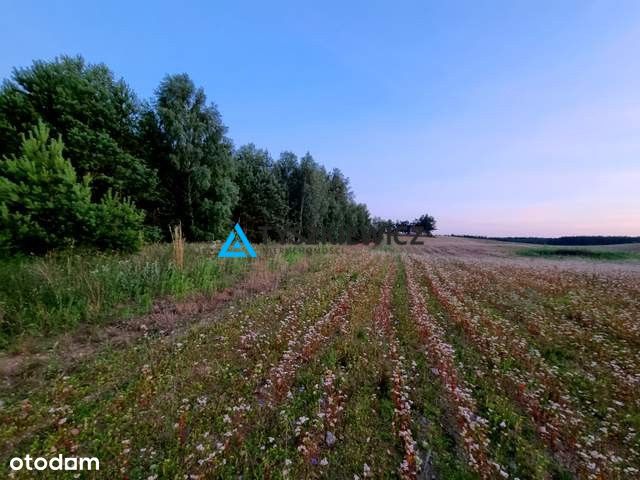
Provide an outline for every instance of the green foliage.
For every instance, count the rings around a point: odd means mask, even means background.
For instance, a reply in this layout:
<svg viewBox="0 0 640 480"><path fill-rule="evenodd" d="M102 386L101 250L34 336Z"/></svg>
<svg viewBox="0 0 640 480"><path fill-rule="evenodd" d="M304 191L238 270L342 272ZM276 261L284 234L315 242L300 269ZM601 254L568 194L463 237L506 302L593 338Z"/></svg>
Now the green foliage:
<svg viewBox="0 0 640 480"><path fill-rule="evenodd" d="M137 122L139 107L136 97L124 81L114 79L112 72L104 64L90 65L80 57L63 56L50 62L36 60L31 67L15 69L10 80L5 81L0 91L0 155L17 155L20 150L20 134L28 131L41 120L49 125L54 137L61 136L65 143L67 158L81 177L90 173L93 179L93 196L99 199L110 190L131 198L140 206L144 206L152 200L156 191L157 175L138 155Z"/></svg>
<svg viewBox="0 0 640 480"><path fill-rule="evenodd" d="M414 221L415 225L422 227L424 234L431 236L433 231L436 230L436 221L432 215L424 214Z"/></svg>
<svg viewBox="0 0 640 480"><path fill-rule="evenodd" d="M305 255L305 251L300 249L294 246L286 248L283 252L283 255L287 263L290 265L299 261Z"/></svg>
<svg viewBox="0 0 640 480"><path fill-rule="evenodd" d="M330 240L335 242L345 238L348 230L352 229L355 223L356 219L351 216L356 212L351 210L352 195L349 189L348 181L338 169L334 169L328 177L327 208L324 221L327 236Z"/></svg>
<svg viewBox="0 0 640 480"><path fill-rule="evenodd" d="M212 257L210 245L198 244L187 244L184 269L178 271L173 266L170 245L152 245L133 255L79 250L58 252L41 257L17 257L0 259L0 349L7 348L21 333L47 334L66 330L81 323L97 323L144 312L149 309L153 299L163 295L182 296L195 292L210 293L227 286L249 267L248 263L228 262Z"/></svg>
<svg viewBox="0 0 640 480"><path fill-rule="evenodd" d="M109 191L94 208L93 239L94 245L102 249L126 251L137 251L142 245L143 238L142 225L145 214L139 210L128 200L122 201Z"/></svg>
<svg viewBox="0 0 640 480"><path fill-rule="evenodd" d="M284 185L285 191L285 196L288 207L288 212L285 223L287 229L289 233L294 231L299 233L300 229L300 216L303 182L302 173L299 168L297 156L293 152L286 151L281 153L280 157L274 166L274 171L280 182Z"/></svg>
<svg viewBox="0 0 640 480"><path fill-rule="evenodd" d="M372 221L373 229L377 235L379 235L385 232L397 232L403 234L409 234L418 233L422 235L432 236L435 229L436 231L436 221L434 217L427 214L425 214L412 221L405 220L393 221L389 219L374 218Z"/></svg>
<svg viewBox="0 0 640 480"><path fill-rule="evenodd" d="M51 61L35 61L29 68L16 68L0 89L0 156L9 158L1 164L0 248L40 253L73 245L93 245L105 249L136 250L143 241L157 241L168 238L168 225L182 224L188 240L224 239L234 221L239 221L254 241L263 239L264 226L269 239L301 242L327 242L366 241L371 233L371 218L365 205L355 204L348 180L338 169L328 172L308 152L301 158L284 151L275 163L266 151L249 144L235 152L218 110L186 74L165 76L150 102L140 102L124 80L118 80L105 64L89 64L81 57L62 56ZM37 126L40 135L45 124L54 139L49 147L38 144L25 155L21 136ZM63 140L65 147L64 160L61 153Z"/></svg>
<svg viewBox="0 0 640 480"><path fill-rule="evenodd" d="M515 252L520 256L555 258L563 259L570 258L574 258L595 260L616 261L640 260L640 254L629 252L609 250L595 250L584 248L558 248L539 247L535 248L520 249Z"/></svg>
<svg viewBox="0 0 640 480"><path fill-rule="evenodd" d="M89 232L88 226L91 215L91 194L88 177L79 182L71 164L62 157L63 144L60 140L48 140L50 130L41 123L27 137L23 136L22 153L20 157L6 159L0 163L0 230L5 232L3 245L4 249L40 253L55 248L67 246L78 240L86 239Z"/></svg>
<svg viewBox="0 0 640 480"><path fill-rule="evenodd" d="M320 241L332 243L351 241L367 241L371 235L371 219L366 205L355 203L348 180L338 168L329 173L307 153L300 161L292 152L283 152L273 167L276 176L283 185L288 209L286 224L291 232L295 232L293 240L304 241Z"/></svg>
<svg viewBox="0 0 640 480"><path fill-rule="evenodd" d="M264 228L269 238L277 238L285 227L288 210L286 199L287 192L285 186L277 177L274 168L273 161L267 151L257 149L252 143L241 148L235 153L236 169L237 167L235 180L239 190L239 200L234 210L233 216L234 220L240 222L247 233L255 238L260 238Z"/></svg>
<svg viewBox="0 0 640 480"><path fill-rule="evenodd" d="M349 222L352 226L351 233L351 239L360 242L368 243L368 242L373 240L372 225L371 217L367 207L365 204L351 204L349 211L350 213Z"/></svg>
<svg viewBox="0 0 640 480"><path fill-rule="evenodd" d="M325 233L324 225L323 221L326 215L328 205L327 201L328 187L327 175L325 169L316 162L308 151L307 154L300 159L300 175L302 179L302 186L300 204L299 234L304 240L316 241L319 239L324 239Z"/></svg>
<svg viewBox="0 0 640 480"><path fill-rule="evenodd" d="M182 222L188 240L203 240L222 237L227 234L233 206L237 199L237 188L233 181L234 174L230 140L226 136L226 128L215 105L206 103L206 97L202 88L196 88L192 80L186 74L166 76L157 90L153 108L145 113L143 126L146 143L153 145L149 150L153 164L161 174L162 188L166 195L160 209L167 224Z"/></svg>
<svg viewBox="0 0 640 480"><path fill-rule="evenodd" d="M144 215L128 201L123 202L109 193L97 204L91 203L91 191L88 177L78 180L75 170L62 154L63 146L61 140L49 139L49 130L41 121L26 138L23 134L22 155L0 161L0 229L3 233L0 239L2 249L11 252L43 253L50 250L75 245L92 245L103 248L133 251L140 247L140 232Z"/></svg>

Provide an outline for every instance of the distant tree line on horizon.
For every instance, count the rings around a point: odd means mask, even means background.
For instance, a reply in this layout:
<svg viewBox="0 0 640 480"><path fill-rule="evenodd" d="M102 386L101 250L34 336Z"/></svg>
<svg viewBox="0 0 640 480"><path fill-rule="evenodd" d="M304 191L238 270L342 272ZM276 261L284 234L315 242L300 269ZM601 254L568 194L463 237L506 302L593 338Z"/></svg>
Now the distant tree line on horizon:
<svg viewBox="0 0 640 480"><path fill-rule="evenodd" d="M626 236L572 236L550 237L494 237L467 235L450 235L455 237L492 240L519 243L525 243L556 246L585 246L610 245L632 243L640 243L640 237Z"/></svg>
<svg viewBox="0 0 640 480"><path fill-rule="evenodd" d="M235 149L217 108L186 74L166 75L150 100L141 101L127 84L103 64L89 64L81 57L62 56L51 61L36 61L28 68L16 68L0 89L0 251L38 253L73 245L87 245L106 249L135 250L145 241L168 239L170 226L180 223L188 240L201 241L224 238L234 222L239 222L250 237L276 239L284 233L289 241L367 241L375 227L366 205L356 202L346 177L339 169L328 171L307 152L301 157L285 150L276 160L265 150L249 144Z"/></svg>
<svg viewBox="0 0 640 480"><path fill-rule="evenodd" d="M396 232L402 234L421 234L427 236L432 236L434 231L437 229L436 225L436 221L434 217L428 214L424 214L412 221L406 220L386 220L379 218L374 218L372 222L375 231L379 233L387 233Z"/></svg>

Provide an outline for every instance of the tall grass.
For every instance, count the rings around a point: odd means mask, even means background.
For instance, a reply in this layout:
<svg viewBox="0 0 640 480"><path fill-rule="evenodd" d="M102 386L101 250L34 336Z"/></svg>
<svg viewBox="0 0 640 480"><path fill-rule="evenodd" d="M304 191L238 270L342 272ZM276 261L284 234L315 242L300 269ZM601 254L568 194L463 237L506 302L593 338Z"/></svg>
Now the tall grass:
<svg viewBox="0 0 640 480"><path fill-rule="evenodd" d="M184 267L184 252L185 240L182 232L181 223L172 228L171 233L173 251L174 263L179 270L182 270Z"/></svg>
<svg viewBox="0 0 640 480"><path fill-rule="evenodd" d="M211 244L185 244L182 238L177 252L175 245L151 245L134 255L73 251L32 258L12 258L0 260L0 349L6 349L18 336L36 334L44 335L65 330L81 323L100 323L110 318L138 314L147 311L155 298L170 295L179 298L194 292L214 292L230 284L249 268L251 262L217 259Z"/></svg>
<svg viewBox="0 0 640 480"><path fill-rule="evenodd" d="M178 300L192 294L210 294L231 285L251 271L248 287L260 288L270 281L277 281L278 274L309 268L309 263L321 259L325 254L339 252L341 247L326 245L259 245L257 259L217 259L218 246L213 244L186 244L179 225L172 230L173 243L147 245L137 254L121 254L76 250L56 253L41 257L0 258L0 350L5 350L15 344L18 337L43 336L68 331L81 324L97 324L148 312L156 299L168 296Z"/></svg>

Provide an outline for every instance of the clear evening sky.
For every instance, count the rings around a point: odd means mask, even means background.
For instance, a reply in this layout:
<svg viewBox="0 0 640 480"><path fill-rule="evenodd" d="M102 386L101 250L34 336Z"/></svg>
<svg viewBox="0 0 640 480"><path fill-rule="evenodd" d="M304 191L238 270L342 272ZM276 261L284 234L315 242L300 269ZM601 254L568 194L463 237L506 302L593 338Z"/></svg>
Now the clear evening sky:
<svg viewBox="0 0 640 480"><path fill-rule="evenodd" d="M308 149L327 168L339 167L350 179L358 201L367 203L373 215L408 220L428 211L438 219L440 233L501 235L640 234L640 1L586 1L352 2L272 2L48 1L4 1L0 18L0 77L7 78L14 66L28 66L33 59L50 59L61 54L81 54L90 62L105 62L143 98L148 98L165 74L187 72L217 105L236 145L252 142L277 156L286 149L303 155Z"/></svg>

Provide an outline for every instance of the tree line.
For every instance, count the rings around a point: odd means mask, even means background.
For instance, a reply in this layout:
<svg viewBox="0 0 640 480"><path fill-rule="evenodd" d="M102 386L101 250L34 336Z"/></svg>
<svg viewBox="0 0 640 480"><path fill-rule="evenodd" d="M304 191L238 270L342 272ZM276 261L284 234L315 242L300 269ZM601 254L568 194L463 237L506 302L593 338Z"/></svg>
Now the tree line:
<svg viewBox="0 0 640 480"><path fill-rule="evenodd" d="M464 235L451 235L455 237L467 238L484 239L509 242L557 246L585 246L612 245L634 243L640 243L640 237L628 236L572 236L550 237L495 237Z"/></svg>
<svg viewBox="0 0 640 480"><path fill-rule="evenodd" d="M150 100L140 100L123 79L117 79L105 64L89 64L81 57L62 56L51 61L36 61L27 68L16 68L0 89L0 250L40 253L72 245L88 245L107 249L136 250L144 240L157 241L169 237L169 226L180 223L188 240L199 241L224 238L232 224L238 221L250 236L277 240L341 242L367 240L374 226L366 205L356 202L347 179L338 168L329 172L308 153L299 158L293 152L283 152L276 160L265 150L250 144L235 149L217 108L186 74L166 75Z"/></svg>
<svg viewBox="0 0 640 480"><path fill-rule="evenodd" d="M413 234L432 236L433 231L437 230L435 218L428 214L424 214L412 221L406 220L386 220L379 218L374 218L372 221L374 231L381 233L397 232L397 233L406 235Z"/></svg>

